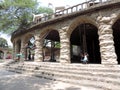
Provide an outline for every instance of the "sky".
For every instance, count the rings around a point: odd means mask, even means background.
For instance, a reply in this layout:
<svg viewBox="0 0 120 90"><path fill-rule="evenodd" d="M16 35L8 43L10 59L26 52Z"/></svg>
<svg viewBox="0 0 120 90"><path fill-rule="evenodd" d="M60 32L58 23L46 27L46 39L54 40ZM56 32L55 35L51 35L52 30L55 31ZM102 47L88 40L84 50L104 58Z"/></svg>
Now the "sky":
<svg viewBox="0 0 120 90"><path fill-rule="evenodd" d="M68 7L73 6L80 3L87 1L85 0L38 0L38 1L40 5L40 6L44 6L48 7L48 4L51 3L53 8L57 7L62 6ZM12 46L11 40L10 42L11 37L7 35L2 33L2 35L0 32L0 37L1 37L5 38L8 42L8 45L11 46Z"/></svg>
<svg viewBox="0 0 120 90"><path fill-rule="evenodd" d="M87 0L38 0L39 4L42 6L48 6L49 2L50 3L54 6L53 7L66 6L72 6L78 4L82 2L85 2Z"/></svg>
<svg viewBox="0 0 120 90"><path fill-rule="evenodd" d="M10 41L11 37L11 36L0 32L0 37L5 38L7 41L9 46L12 46L11 39Z"/></svg>

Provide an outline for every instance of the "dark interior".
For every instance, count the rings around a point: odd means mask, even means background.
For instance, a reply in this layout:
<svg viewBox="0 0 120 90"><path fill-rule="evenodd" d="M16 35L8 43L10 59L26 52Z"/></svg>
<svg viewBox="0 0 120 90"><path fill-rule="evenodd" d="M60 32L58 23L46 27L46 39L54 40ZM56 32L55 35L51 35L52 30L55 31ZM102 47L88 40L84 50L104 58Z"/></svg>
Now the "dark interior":
<svg viewBox="0 0 120 90"><path fill-rule="evenodd" d="M87 52L89 56L88 59L89 57L89 63L94 63L99 64L101 63L100 50L98 36L97 31L98 33L98 29L93 25L89 23L84 23L86 24L81 24L77 27L76 28L72 33L71 36L70 40L71 42L71 62L74 63L78 63L82 62L79 60L81 60L81 56L80 54L84 52ZM77 55L73 55L73 51L72 50L74 45L78 46L82 49L80 49L80 53Z"/></svg>
<svg viewBox="0 0 120 90"><path fill-rule="evenodd" d="M0 59L3 59L3 56L4 52L2 51L0 51Z"/></svg>
<svg viewBox="0 0 120 90"><path fill-rule="evenodd" d="M114 23L114 24L112 28L113 28L113 30L114 42L115 50L117 57L118 64L120 64L120 19L118 20Z"/></svg>
<svg viewBox="0 0 120 90"><path fill-rule="evenodd" d="M55 42L60 42L60 39L58 31L54 30L50 31L46 37L44 38L48 40L49 40L50 44L51 42L50 55L50 60L48 61L52 62L56 62L55 55L55 51L54 53L55 49ZM44 55L43 57L45 57ZM43 61L45 61L44 59ZM45 45L45 47L46 47L46 46Z"/></svg>
<svg viewBox="0 0 120 90"><path fill-rule="evenodd" d="M46 39L54 41L58 41L59 43L60 40L58 31L54 30L50 31L52 32L49 32L45 39Z"/></svg>

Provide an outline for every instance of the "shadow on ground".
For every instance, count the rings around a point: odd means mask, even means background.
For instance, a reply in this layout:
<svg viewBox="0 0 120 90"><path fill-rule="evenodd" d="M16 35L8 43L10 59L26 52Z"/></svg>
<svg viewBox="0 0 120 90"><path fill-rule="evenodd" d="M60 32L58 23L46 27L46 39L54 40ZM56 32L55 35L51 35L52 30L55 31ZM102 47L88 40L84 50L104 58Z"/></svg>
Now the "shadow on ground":
<svg viewBox="0 0 120 90"><path fill-rule="evenodd" d="M34 77L29 75L30 74L25 74L25 75L23 74L19 74L11 72L6 71L4 70L0 70L0 90L79 90L81 89L70 84L65 83L57 81L48 80L43 78Z"/></svg>

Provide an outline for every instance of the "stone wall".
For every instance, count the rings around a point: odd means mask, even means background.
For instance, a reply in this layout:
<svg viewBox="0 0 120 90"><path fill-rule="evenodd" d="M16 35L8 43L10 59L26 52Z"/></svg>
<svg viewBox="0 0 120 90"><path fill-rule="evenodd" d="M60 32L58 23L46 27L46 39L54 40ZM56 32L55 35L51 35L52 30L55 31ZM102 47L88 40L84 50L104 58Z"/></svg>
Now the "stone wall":
<svg viewBox="0 0 120 90"><path fill-rule="evenodd" d="M48 32L53 30L57 30L59 32L60 38L61 47L60 48L60 62L63 63L70 63L70 36L72 32L78 25L86 23L89 23L97 27L98 28L98 32L100 45L100 50L101 54L102 64L117 64L117 57L115 51L113 38L113 33L112 26L119 17L120 15L119 11L120 12L119 8L115 8L117 7L110 9L106 9L90 12L84 15L81 15L73 17L69 19L62 20L58 22L51 24L48 25L44 27L40 28L36 29L38 30L30 31L30 32L34 34L35 40L36 49L35 50L35 61L43 62L43 54L42 50L44 37L42 36L47 35ZM14 48L16 48L15 50L18 50L16 44ZM22 35L19 37L24 37L26 34ZM17 40L15 39L15 37L13 41ZM23 38L22 40L24 40Z"/></svg>

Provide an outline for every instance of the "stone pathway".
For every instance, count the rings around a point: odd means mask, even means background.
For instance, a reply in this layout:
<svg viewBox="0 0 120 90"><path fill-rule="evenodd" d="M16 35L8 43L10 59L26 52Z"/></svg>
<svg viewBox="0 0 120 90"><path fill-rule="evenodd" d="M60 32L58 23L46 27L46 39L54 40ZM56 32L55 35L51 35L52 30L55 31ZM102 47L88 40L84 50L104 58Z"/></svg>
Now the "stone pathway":
<svg viewBox="0 0 120 90"><path fill-rule="evenodd" d="M0 70L0 90L81 90L80 88L71 84L64 83L62 82L49 80L41 78L34 77L29 75L19 74L11 72L6 71L4 70ZM88 89L83 89L86 90Z"/></svg>

